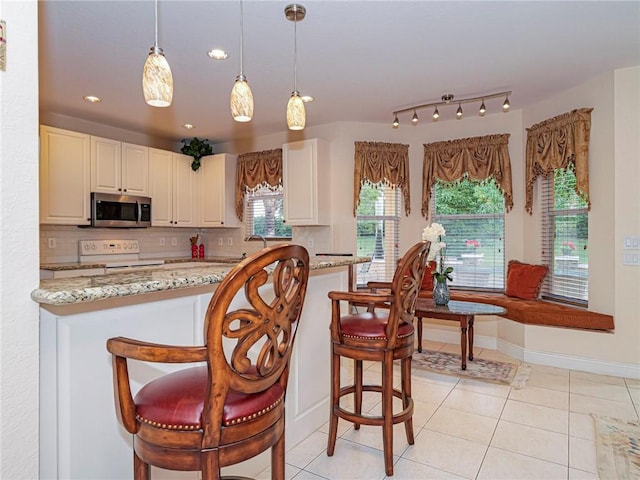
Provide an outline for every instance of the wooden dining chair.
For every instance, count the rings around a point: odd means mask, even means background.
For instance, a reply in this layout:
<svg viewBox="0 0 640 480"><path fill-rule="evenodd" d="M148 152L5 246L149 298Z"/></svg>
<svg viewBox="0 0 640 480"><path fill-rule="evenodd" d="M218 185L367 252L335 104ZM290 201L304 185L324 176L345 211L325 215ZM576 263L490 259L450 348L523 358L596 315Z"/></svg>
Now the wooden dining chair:
<svg viewBox="0 0 640 480"><path fill-rule="evenodd" d="M309 255L304 247L297 245L281 245L267 248L242 261L227 274L214 293L206 313L203 346L176 346L155 344L119 337L107 340L107 349L112 355L117 419L133 437L134 462L133 468L135 480L149 479L150 465L170 470L201 471L204 480L220 478L220 468L241 462L271 448L271 479L284 480L285 459L285 401L290 359L306 292L309 273ZM143 386L133 398L127 364L129 360L171 363L202 363L160 377Z"/></svg>
<svg viewBox="0 0 640 480"><path fill-rule="evenodd" d="M426 270L430 242L420 242L412 247L402 258L387 291L383 293L359 292L328 292L332 303L331 334L331 409L327 453L328 457L334 454L337 433L338 417L351 422L357 431L361 425L382 426L385 469L386 475L393 475L393 424L404 422L408 444L414 444L414 438L412 418L414 406L411 394L411 359L414 349L414 332L413 319L416 299ZM379 385L363 384L363 361L377 361L382 363L382 379ZM373 415L362 412L363 392L376 392L382 395L382 415ZM354 360L353 384L341 386L341 356ZM370 305L366 312L341 315L340 302L347 302L352 305ZM401 383L399 389L394 388L393 373L393 360L400 360ZM393 396L402 399L402 411L393 413ZM353 393L353 410L348 409L340 400Z"/></svg>

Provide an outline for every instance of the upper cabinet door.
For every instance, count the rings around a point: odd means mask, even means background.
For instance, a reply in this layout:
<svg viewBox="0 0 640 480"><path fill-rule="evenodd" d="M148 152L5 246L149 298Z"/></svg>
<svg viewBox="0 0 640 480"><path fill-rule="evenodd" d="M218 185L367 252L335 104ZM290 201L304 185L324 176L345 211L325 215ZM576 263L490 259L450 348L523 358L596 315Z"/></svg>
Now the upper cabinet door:
<svg viewBox="0 0 640 480"><path fill-rule="evenodd" d="M193 158L186 155L173 153L174 176L173 183L174 184L173 215L174 226L183 227L197 227L199 219L199 179L198 172L193 172L191 165Z"/></svg>
<svg viewBox="0 0 640 480"><path fill-rule="evenodd" d="M121 142L105 138L91 136L91 191L96 192L122 194L122 186L121 182L122 172L121 168L122 162L122 157Z"/></svg>
<svg viewBox="0 0 640 480"><path fill-rule="evenodd" d="M173 153L169 151L149 148L149 158L150 168L149 183L150 195L152 199L152 226L173 226Z"/></svg>
<svg viewBox="0 0 640 480"><path fill-rule="evenodd" d="M145 146L141 146L127 143L122 143L122 165L121 169L122 173L122 193L129 195L149 196L149 148Z"/></svg>
<svg viewBox="0 0 640 480"><path fill-rule="evenodd" d="M201 158L201 166L199 170L201 199L200 208L200 227L240 227L240 222L235 213L235 189L237 156L228 154L217 154Z"/></svg>
<svg viewBox="0 0 640 480"><path fill-rule="evenodd" d="M40 223L47 224L78 225L90 225L90 135L45 126L41 126L40 133Z"/></svg>
<svg viewBox="0 0 640 480"><path fill-rule="evenodd" d="M286 223L293 226L324 225L330 224L329 157L329 148L326 141L319 138L289 143L283 145L283 179L284 215ZM321 167L322 174L318 173Z"/></svg>

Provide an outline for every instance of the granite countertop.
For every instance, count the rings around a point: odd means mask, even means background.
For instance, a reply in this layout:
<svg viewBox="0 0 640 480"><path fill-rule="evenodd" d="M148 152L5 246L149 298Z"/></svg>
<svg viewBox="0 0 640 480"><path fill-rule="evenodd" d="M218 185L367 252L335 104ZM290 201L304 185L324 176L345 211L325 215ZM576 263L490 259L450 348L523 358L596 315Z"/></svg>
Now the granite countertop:
<svg viewBox="0 0 640 480"><path fill-rule="evenodd" d="M202 265L197 267L179 268L167 268L133 272L81 277L41 280L39 288L31 293L31 299L40 304L57 305L68 305L120 297L209 285L219 283L239 260L228 257L211 257L200 261ZM328 256L312 256L310 260L310 269L315 270L370 262L370 257ZM100 268L101 264L80 267L76 264L56 264L62 269L71 269L69 265L75 265L75 268ZM164 260L167 263L178 263L191 262L190 258ZM40 268L54 269L54 265L44 265Z"/></svg>

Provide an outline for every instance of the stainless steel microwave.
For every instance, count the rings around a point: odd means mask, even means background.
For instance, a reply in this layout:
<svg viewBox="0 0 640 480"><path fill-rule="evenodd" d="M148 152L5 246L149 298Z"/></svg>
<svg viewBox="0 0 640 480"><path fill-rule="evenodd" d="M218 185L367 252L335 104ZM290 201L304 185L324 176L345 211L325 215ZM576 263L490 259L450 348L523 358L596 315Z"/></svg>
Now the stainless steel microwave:
<svg viewBox="0 0 640 480"><path fill-rule="evenodd" d="M126 195L95 193L91 193L91 226L97 227L142 228L151 226L151 198L145 197Z"/></svg>

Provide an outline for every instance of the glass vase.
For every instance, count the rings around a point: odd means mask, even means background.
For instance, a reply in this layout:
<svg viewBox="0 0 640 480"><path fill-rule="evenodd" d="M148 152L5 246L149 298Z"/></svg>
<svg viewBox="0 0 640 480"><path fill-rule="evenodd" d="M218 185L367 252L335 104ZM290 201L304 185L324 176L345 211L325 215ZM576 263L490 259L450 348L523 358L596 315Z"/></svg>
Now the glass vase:
<svg viewBox="0 0 640 480"><path fill-rule="evenodd" d="M445 282L436 282L434 286L433 295L433 300L436 305L447 305L450 299L450 294L449 290L448 285L445 280Z"/></svg>

